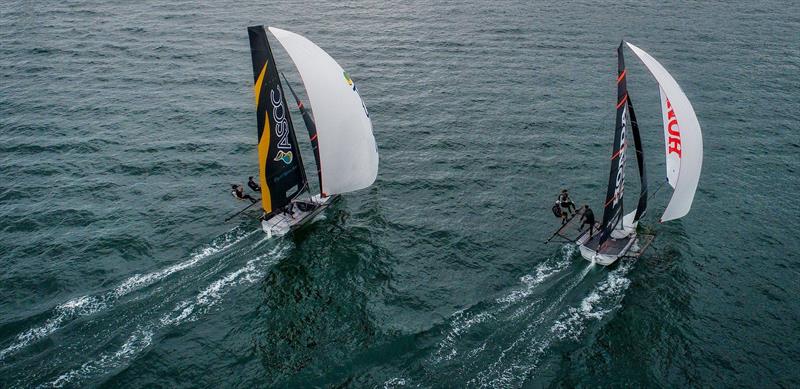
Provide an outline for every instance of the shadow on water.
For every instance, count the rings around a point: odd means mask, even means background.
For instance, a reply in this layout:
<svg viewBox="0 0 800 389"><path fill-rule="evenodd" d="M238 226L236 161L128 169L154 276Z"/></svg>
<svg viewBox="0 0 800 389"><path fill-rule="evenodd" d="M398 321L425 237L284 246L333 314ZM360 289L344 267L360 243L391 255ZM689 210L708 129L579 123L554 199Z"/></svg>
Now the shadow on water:
<svg viewBox="0 0 800 389"><path fill-rule="evenodd" d="M329 221L319 222L300 230L291 237L298 249L269 269L262 283L263 301L259 309L259 321L255 344L267 377L274 377L273 385L279 382L283 385L316 383L320 385L331 381L337 366L341 366L356 353L373 345L380 330L373 322L368 304L370 297L390 280L386 263L392 259L387 250L373 243L370 230L348 223L348 214L342 210L334 210Z"/></svg>

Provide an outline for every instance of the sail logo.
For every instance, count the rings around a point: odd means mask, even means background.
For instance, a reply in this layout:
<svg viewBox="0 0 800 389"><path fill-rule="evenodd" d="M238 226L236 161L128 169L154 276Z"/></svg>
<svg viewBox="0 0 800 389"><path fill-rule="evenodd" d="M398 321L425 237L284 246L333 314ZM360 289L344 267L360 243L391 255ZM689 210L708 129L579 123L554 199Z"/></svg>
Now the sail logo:
<svg viewBox="0 0 800 389"><path fill-rule="evenodd" d="M273 160L274 161L281 161L285 163L286 165L290 165L291 164L293 159L293 155L292 151L284 152L283 150L279 150L276 156Z"/></svg>
<svg viewBox="0 0 800 389"><path fill-rule="evenodd" d="M682 152L680 133L680 128L676 116L669 99L666 99L667 121L667 131L668 135L667 142L668 154L674 153L677 154L678 158L681 158L681 150Z"/></svg>
<svg viewBox="0 0 800 389"><path fill-rule="evenodd" d="M344 78L348 85L352 87L353 91L356 92L357 96L358 96L365 113L368 118L369 118L369 113L366 106L357 89L353 81L349 75L346 71L343 71L343 74Z"/></svg>
<svg viewBox="0 0 800 389"><path fill-rule="evenodd" d="M622 117L623 117L619 147L619 151L617 153L619 157L616 177L615 182L615 191L613 199L613 207L615 207L623 196L624 189L624 185L626 152L627 147L626 138L627 127L625 118L627 117L627 104L623 110Z"/></svg>
<svg viewBox="0 0 800 389"><path fill-rule="evenodd" d="M275 135L280 139L277 143L277 147L284 150L293 148L289 141L289 125L286 116L286 110L283 103L283 97L281 91L277 88L270 90L270 100L272 107L272 117L275 123L274 129ZM288 160L287 164L291 162L291 155Z"/></svg>

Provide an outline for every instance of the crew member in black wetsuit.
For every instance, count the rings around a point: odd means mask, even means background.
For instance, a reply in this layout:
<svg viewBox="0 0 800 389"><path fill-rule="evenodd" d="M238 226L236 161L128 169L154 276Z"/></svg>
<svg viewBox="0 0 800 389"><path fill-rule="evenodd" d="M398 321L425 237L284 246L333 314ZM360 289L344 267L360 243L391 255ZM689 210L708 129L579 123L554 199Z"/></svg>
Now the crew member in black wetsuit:
<svg viewBox="0 0 800 389"><path fill-rule="evenodd" d="M567 219L568 213L561 210L560 202L556 201L554 206L553 207L553 212L556 216L561 218L561 224L562 226L566 224L567 223Z"/></svg>
<svg viewBox="0 0 800 389"><path fill-rule="evenodd" d="M251 196L247 194L245 194L242 186L240 185L231 185L232 188L231 193L235 198L243 200L246 199L250 200L252 204L253 203L257 202L257 200Z"/></svg>
<svg viewBox="0 0 800 389"><path fill-rule="evenodd" d="M558 197L558 200L562 208L564 208L574 216L576 211L575 206L573 202L569 196L567 189L563 189L561 193Z"/></svg>
<svg viewBox="0 0 800 389"><path fill-rule="evenodd" d="M588 204L584 205L584 210L583 214L581 218L582 223L580 229L582 230L584 225L589 224L589 229L590 241L593 236L593 230L595 223L595 218L593 212L589 207Z"/></svg>
<svg viewBox="0 0 800 389"><path fill-rule="evenodd" d="M259 184L254 181L252 176L250 176L247 184L250 189L256 192L259 192L260 194L261 189L259 185Z"/></svg>

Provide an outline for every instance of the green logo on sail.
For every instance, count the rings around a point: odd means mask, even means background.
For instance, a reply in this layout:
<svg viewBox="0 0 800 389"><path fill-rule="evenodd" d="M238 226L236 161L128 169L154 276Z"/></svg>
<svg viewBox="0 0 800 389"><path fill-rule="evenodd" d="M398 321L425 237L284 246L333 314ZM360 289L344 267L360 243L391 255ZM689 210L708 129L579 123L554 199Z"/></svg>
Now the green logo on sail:
<svg viewBox="0 0 800 389"><path fill-rule="evenodd" d="M345 70L343 73L345 79L349 86L353 86L353 82L349 75Z"/></svg>
<svg viewBox="0 0 800 389"><path fill-rule="evenodd" d="M292 151L285 152L281 150L279 150L275 158L274 157L274 161L282 161L287 165L291 164L291 163L293 159L293 155Z"/></svg>

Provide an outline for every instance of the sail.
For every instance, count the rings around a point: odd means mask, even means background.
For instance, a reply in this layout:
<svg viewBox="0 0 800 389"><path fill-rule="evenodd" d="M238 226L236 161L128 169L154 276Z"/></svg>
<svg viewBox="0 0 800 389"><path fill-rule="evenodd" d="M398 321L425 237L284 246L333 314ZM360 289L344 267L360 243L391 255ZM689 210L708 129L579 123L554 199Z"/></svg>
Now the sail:
<svg viewBox="0 0 800 389"><path fill-rule="evenodd" d="M617 225L622 215L626 153L627 144L626 139L626 123L628 111L628 98L626 82L626 71L624 62L622 42L618 48L617 102L616 107L615 133L611 159L611 165L608 185L601 228L600 243L605 242Z"/></svg>
<svg viewBox="0 0 800 389"><path fill-rule="evenodd" d="M368 112L352 80L336 61L315 44L300 35L269 26L270 30L286 50L298 69L308 95L312 113L316 125L319 148L322 195L326 196L353 191L370 186L376 180L378 165L378 153Z"/></svg>
<svg viewBox="0 0 800 389"><path fill-rule="evenodd" d="M257 117L259 172L263 209L269 213L286 205L304 189L307 183L291 120L279 76L263 26L248 27L254 74L254 88Z"/></svg>
<svg viewBox="0 0 800 389"><path fill-rule="evenodd" d="M644 157L643 145L641 140L639 128L631 98L629 95L627 101L629 112L629 116L631 127L631 131L633 136L635 148L638 169L640 180L640 193L638 203L635 214L633 218L633 226L635 229L635 223L637 223L645 213L647 208L647 204L648 188Z"/></svg>
<svg viewBox="0 0 800 389"><path fill-rule="evenodd" d="M703 146L701 129L694 110L690 102L678 84L662 65L647 53L632 44L626 43L645 65L657 81L661 90L662 100L662 111L665 118L664 123L668 176L670 183L674 188L673 194L661 218L662 222L679 218L685 216L690 210L697 187L702 167L703 151ZM677 169L677 176L670 177L669 169ZM670 158L678 160L670 162Z"/></svg>
<svg viewBox="0 0 800 389"><path fill-rule="evenodd" d="M666 160L666 174L669 185L674 189L676 185L680 167L680 128L676 119L674 111L661 86L659 86L664 133L664 140Z"/></svg>
<svg viewBox="0 0 800 389"><path fill-rule="evenodd" d="M287 86L289 87L290 91L293 96L300 111L307 129L314 154L318 177L321 183L322 178L321 175L321 169L319 153L319 146L316 126L310 111L306 108L295 92L283 73L281 73ZM322 189L320 185L320 192Z"/></svg>

